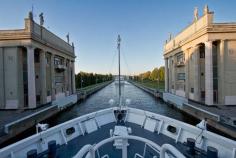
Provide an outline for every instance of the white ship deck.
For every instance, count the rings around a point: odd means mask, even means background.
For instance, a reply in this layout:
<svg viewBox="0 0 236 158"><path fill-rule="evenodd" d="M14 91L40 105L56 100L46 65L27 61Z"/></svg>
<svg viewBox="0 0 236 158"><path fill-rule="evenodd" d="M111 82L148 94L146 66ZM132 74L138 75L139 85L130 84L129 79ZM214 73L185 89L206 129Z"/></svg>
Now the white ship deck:
<svg viewBox="0 0 236 158"><path fill-rule="evenodd" d="M4 158L15 158L13 157L21 158L25 157L30 150L36 149L39 157L44 157L48 152L48 142L55 140L57 144L57 155L61 157L73 157L84 145L91 144L91 145L96 144L105 139L110 137L110 129L114 130L114 128L117 124L132 128L130 135L142 137L152 141L160 146L164 144L171 144L187 157L192 157L192 155L188 154L186 144L187 138L197 139L195 146L195 157L206 157L206 151L208 146L215 147L218 151L218 157L230 157L234 158L236 153L236 142L208 131L200 129L191 125L157 114L137 109L129 108L123 111L122 121L117 121L118 116L117 114L118 108L110 108L85 115L59 125L25 139L0 150L0 155ZM110 157L121 157L121 150L114 147L113 142L105 145L98 149L101 157L106 154ZM139 142L135 140L128 140L129 145L127 149L128 151L128 157L134 157L135 153L143 154L145 143ZM160 156L150 148L146 148L146 157L152 157L155 155Z"/></svg>

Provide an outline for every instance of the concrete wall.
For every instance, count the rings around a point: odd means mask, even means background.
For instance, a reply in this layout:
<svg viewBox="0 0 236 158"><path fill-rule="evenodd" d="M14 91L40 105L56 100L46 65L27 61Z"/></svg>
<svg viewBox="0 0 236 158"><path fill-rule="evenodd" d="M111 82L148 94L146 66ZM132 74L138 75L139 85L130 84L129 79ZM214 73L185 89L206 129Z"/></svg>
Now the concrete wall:
<svg viewBox="0 0 236 158"><path fill-rule="evenodd" d="M4 60L3 56L4 58L3 53L3 48L0 47L0 108L4 108L5 104L4 85L4 70L3 72L4 68L4 63L3 58Z"/></svg>
<svg viewBox="0 0 236 158"><path fill-rule="evenodd" d="M224 88L225 100L225 104L235 104L236 106L236 41L228 41L227 44L227 50L225 53L225 76L224 83L225 87Z"/></svg>
<svg viewBox="0 0 236 158"><path fill-rule="evenodd" d="M170 51L175 48L182 44L183 42L184 41L189 39L194 34L198 31L200 31L204 28L213 23L213 13L209 13L205 15L204 15L196 21L195 21L178 34L178 35L167 43L166 44L164 48L166 52Z"/></svg>
<svg viewBox="0 0 236 158"><path fill-rule="evenodd" d="M13 109L18 107L19 105L19 97L18 87L19 83L18 76L18 60L17 47L5 47L4 50L4 74L5 96L5 100L6 108L9 109Z"/></svg>
<svg viewBox="0 0 236 158"><path fill-rule="evenodd" d="M33 23L33 31L34 35L38 37L38 38L42 38L42 40L46 42L50 45L55 46L53 47L59 48L69 55L74 55L73 47L69 44L51 32L46 29L47 28L42 27L36 23L34 21ZM29 22L31 21L26 21Z"/></svg>
<svg viewBox="0 0 236 158"><path fill-rule="evenodd" d="M0 30L0 108L17 109L22 107L26 108L24 102L26 99L24 98L23 65L23 52L22 54L23 46L27 51L30 47L30 54L33 55L33 51L38 50L45 52L50 52L49 58L57 55L64 59L70 61L73 65L75 60L74 48L72 44L70 44L57 36L42 26L39 25L32 20L26 17L25 22L25 28L21 29L13 30ZM32 77L28 81L31 88L27 88L32 92L27 94L31 100L34 96L34 87L36 90L36 94L40 96L40 103L45 103L45 91L42 90L46 89L47 96L47 103L55 99L54 93L56 88L59 93L63 92L69 94L69 92L65 90L70 87L70 94L75 91L75 88L70 86L75 84L70 84L73 80L69 80L67 87L64 81L60 86L54 87L55 80L54 75L54 59L50 59L48 61L53 62L47 65L46 72L42 68L42 63L36 63L34 68L35 75L29 71L28 76ZM28 58L29 65L26 69L32 69L33 65L33 58ZM46 88L44 80L40 80L42 75L44 79L44 74L46 74ZM36 75L36 83L34 86L34 82L30 82ZM74 70L71 64L71 67L68 72L71 78L71 69ZM32 107L35 107L34 98L32 102L27 104L33 104ZM65 78L66 72L64 72L62 77Z"/></svg>
<svg viewBox="0 0 236 158"><path fill-rule="evenodd" d="M22 49L17 47L3 47L5 48L0 48L0 108L2 109L4 108L9 109L22 108L24 105L24 100L23 69L23 62Z"/></svg>
<svg viewBox="0 0 236 158"><path fill-rule="evenodd" d="M204 99L201 94L205 91L205 103L209 105L217 104L222 105L236 105L236 32L236 27L235 23L213 23L213 12L208 12L201 17L193 21L193 23L188 26L177 35L173 38L170 38L166 43L164 47L164 58L170 62L169 64L168 77L167 81L169 80L167 87L170 87L169 92L180 96L184 96L184 92L179 90L180 82L174 79L178 76L176 76L179 72L178 68L173 67L172 63L172 59L180 52L184 52L186 58L185 67L185 74L186 78L185 85L186 89L185 90L185 97L189 99L194 100L198 102L204 102ZM200 52L199 47L205 45L205 58L200 59L199 52ZM213 68L219 72L213 74ZM175 85L174 88L176 89L172 89L173 85ZM217 52L217 60L215 55ZM213 56L214 60L212 62ZM218 84L218 87L215 86Z"/></svg>

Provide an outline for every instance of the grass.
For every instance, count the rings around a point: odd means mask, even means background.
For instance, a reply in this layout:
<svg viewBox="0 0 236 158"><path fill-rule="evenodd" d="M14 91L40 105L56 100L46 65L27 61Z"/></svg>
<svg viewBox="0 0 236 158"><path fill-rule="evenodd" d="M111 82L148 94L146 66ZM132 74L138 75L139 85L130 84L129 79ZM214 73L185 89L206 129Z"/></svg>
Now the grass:
<svg viewBox="0 0 236 158"><path fill-rule="evenodd" d="M136 83L138 83L146 87L154 89L160 89L158 90L163 91L165 89L165 85L164 81L160 81L158 85L158 81L146 80L143 81L136 81Z"/></svg>

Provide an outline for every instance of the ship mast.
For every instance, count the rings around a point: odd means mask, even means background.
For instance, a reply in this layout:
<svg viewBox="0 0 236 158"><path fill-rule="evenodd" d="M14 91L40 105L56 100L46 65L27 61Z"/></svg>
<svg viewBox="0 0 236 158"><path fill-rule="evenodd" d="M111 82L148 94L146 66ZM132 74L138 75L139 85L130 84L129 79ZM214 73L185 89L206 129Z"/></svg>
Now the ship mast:
<svg viewBox="0 0 236 158"><path fill-rule="evenodd" d="M120 45L121 39L119 34L118 36L117 42L118 56L118 63L119 77L118 75L119 79L119 105L121 108L121 89L120 76Z"/></svg>

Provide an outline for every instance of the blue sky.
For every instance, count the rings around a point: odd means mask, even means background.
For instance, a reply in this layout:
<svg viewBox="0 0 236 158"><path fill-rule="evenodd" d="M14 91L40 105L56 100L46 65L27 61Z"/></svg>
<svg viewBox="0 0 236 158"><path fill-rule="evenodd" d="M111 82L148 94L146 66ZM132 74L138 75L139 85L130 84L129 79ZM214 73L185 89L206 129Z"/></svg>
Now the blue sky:
<svg viewBox="0 0 236 158"><path fill-rule="evenodd" d="M193 0L106 0L0 0L0 29L8 29L21 28L25 25L23 20L27 15L29 10L34 6L35 21L38 22L38 15L43 11L45 18L45 27L56 34L61 38L66 39L66 35L69 31L71 40L75 43L76 51L76 72L83 71L101 73L111 73L115 74L117 71L117 56L116 43L117 35L120 34L122 39L121 49L122 71L123 74L136 74L164 65L163 56L163 46L164 42L168 37L170 32L175 35L188 25L193 20L193 10L195 6L199 8L199 13L201 16L204 5L208 4L211 11L215 11L215 22L236 22L236 0L211 0L207 1Z"/></svg>

